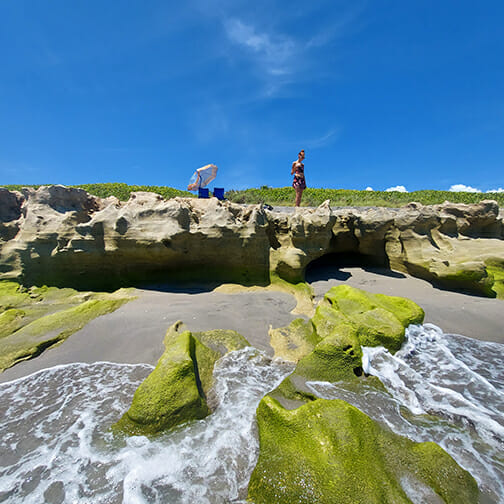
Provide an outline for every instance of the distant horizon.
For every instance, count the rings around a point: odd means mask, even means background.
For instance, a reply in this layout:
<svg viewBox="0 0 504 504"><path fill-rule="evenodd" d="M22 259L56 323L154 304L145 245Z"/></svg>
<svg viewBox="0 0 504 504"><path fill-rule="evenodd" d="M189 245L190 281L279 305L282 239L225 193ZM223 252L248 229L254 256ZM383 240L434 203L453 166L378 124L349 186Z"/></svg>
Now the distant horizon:
<svg viewBox="0 0 504 504"><path fill-rule="evenodd" d="M306 150L305 170L308 188L342 187L358 190L445 190L458 186L470 192L504 191L504 68L498 55L504 54L502 30L504 3L497 1L420 2L352 0L305 2L298 0L259 0L253 4L240 0L190 0L177 6L158 0L147 3L91 0L78 3L54 0L49 9L44 3L27 0L0 3L2 58L2 77L0 81L0 181L6 185L29 179L35 184L55 180L70 186L86 180L121 180L128 184L170 186L184 191L194 170L211 162L219 167L217 186L237 190L263 186L286 187L292 183L291 166L301 148Z"/></svg>

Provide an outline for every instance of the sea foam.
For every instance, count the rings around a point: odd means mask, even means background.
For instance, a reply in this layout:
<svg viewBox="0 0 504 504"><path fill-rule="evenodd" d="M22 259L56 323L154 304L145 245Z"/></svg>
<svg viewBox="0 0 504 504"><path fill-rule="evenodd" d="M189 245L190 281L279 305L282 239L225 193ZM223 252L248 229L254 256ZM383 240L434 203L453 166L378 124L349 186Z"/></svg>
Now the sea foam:
<svg viewBox="0 0 504 504"><path fill-rule="evenodd" d="M42 502L145 503L159 502L182 503L213 503L236 502L245 497L249 478L258 456L258 445L255 430L255 409L262 396L277 385L293 367L274 362L255 349L247 348L227 355L217 363L214 376L219 405L214 413L205 419L193 422L153 439L141 436L126 438L112 434L110 427L128 408L134 391L153 368L145 365L124 365L108 363L76 364L49 369L23 379L0 385L0 411L4 420L0 427L0 502L38 503Z"/></svg>
<svg viewBox="0 0 504 504"><path fill-rule="evenodd" d="M361 383L354 385L345 383L309 382L309 386L317 396L329 399L338 398L348 401L391 430L418 442L435 441L447 451L460 465L471 473L478 482L485 502L499 503L504 501L504 393L504 345L479 341L457 335L444 334L439 328L431 324L409 326L406 332L406 342L396 354L392 355L383 347L363 347L363 368L366 373L379 377L387 391ZM413 491L406 482L403 488L409 492Z"/></svg>

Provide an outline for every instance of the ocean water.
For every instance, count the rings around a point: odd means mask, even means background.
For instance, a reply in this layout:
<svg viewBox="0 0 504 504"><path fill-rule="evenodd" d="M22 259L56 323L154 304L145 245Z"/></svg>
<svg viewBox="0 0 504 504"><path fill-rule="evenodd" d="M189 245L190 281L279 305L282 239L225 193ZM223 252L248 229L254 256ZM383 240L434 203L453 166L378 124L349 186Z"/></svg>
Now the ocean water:
<svg viewBox="0 0 504 504"><path fill-rule="evenodd" d="M0 503L240 503L245 499L247 484L259 453L254 415L259 400L293 370L293 366L273 361L255 349L248 348L228 355L219 361L214 374L219 406L212 415L155 438L114 436L109 428L128 408L134 391L153 368L146 365L124 365L108 363L74 364L52 368L0 386ZM408 327L406 344L393 356L383 348L365 348L363 362L366 372L380 378L386 389L360 384L309 382L311 388L319 397L344 399L395 432L417 441L436 441L476 478L482 492L481 504L504 503L504 346L446 334L432 324ZM403 487L415 503L440 502L429 491L404 481Z"/></svg>
<svg viewBox="0 0 504 504"><path fill-rule="evenodd" d="M109 363L75 364L53 368L19 380L0 385L0 483L0 502L13 503L160 503L216 503L239 502L246 497L246 488L258 455L258 446L255 422L255 410L260 399L292 370L292 365L276 363L255 349L249 348L229 354L218 362L214 374L219 406L213 414L206 418L181 427L169 434L152 439L142 436L127 438L113 435L109 428L128 409L133 393L153 368L145 365L122 365Z"/></svg>
<svg viewBox="0 0 504 504"><path fill-rule="evenodd" d="M392 356L384 347L364 348L363 367L366 373L379 377L386 390L381 390L373 386L354 386L344 383L308 382L309 386L317 396L329 399L340 398L352 404L393 431L418 442L434 441L444 448L461 466L472 474L480 487L482 503L504 503L504 345L475 340L457 335L443 334L441 329L430 323L422 326L410 326L406 333L407 339L400 351ZM414 502L426 502L421 494Z"/></svg>

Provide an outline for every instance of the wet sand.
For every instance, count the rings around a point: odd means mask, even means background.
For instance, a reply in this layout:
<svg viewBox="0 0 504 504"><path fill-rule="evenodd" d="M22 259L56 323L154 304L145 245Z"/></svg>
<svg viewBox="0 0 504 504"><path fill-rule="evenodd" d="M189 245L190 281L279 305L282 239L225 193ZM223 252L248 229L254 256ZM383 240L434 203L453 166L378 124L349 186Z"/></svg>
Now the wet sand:
<svg viewBox="0 0 504 504"><path fill-rule="evenodd" d="M90 363L100 361L127 363L143 363L156 364L164 349L163 339L168 327L179 320L183 321L191 331L200 331L214 329L232 329L238 331L256 348L272 353L268 336L269 325L276 327L287 325L298 316L289 313L296 307L296 300L288 294L268 291L227 294L216 292L181 291L173 292L139 289L136 293L139 298L124 305L114 312L94 319L79 331L70 336L64 343L46 351L37 358L19 363L0 374L0 382L9 381L57 365L78 362Z"/></svg>
<svg viewBox="0 0 504 504"><path fill-rule="evenodd" d="M245 336L252 345L271 354L269 343L268 330L270 324L274 327L284 326L298 316L291 313L297 302L288 294L266 290L231 294L208 291L166 291L141 289L137 292L138 298L114 312L95 319L60 345L45 352L35 359L20 363L0 374L0 382L9 381L52 366L74 362L88 362L105 361L127 363L144 363L155 364L163 351L163 338L167 328L178 320L184 321L190 330L197 331L220 328L236 330ZM439 290L422 280L382 269L340 268L326 266L308 272L307 279L315 290L316 299L320 299L330 287L343 283L372 292L407 297L418 303L426 312L425 322L435 323L446 333L460 334L478 339L504 343L504 301Z"/></svg>

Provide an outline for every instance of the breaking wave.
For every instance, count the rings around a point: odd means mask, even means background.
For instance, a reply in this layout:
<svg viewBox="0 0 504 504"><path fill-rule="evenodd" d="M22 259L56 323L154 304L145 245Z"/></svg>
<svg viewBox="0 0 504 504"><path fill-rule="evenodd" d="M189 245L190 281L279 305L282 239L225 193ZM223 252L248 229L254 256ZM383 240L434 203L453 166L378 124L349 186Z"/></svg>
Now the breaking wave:
<svg viewBox="0 0 504 504"><path fill-rule="evenodd" d="M190 503L217 503L236 502L246 497L246 488L258 455L258 444L255 432L255 411L259 400L292 370L291 366L274 362L255 349L247 348L227 355L217 363L214 375L219 404L215 412L203 420L192 422L171 432L152 439L142 436L126 438L112 434L110 427L129 407L134 391L151 370L151 366L104 363L67 365L49 369L19 380L0 385L0 414L4 419L0 426L0 502L49 503L71 502L82 503L144 503L151 502Z"/></svg>

